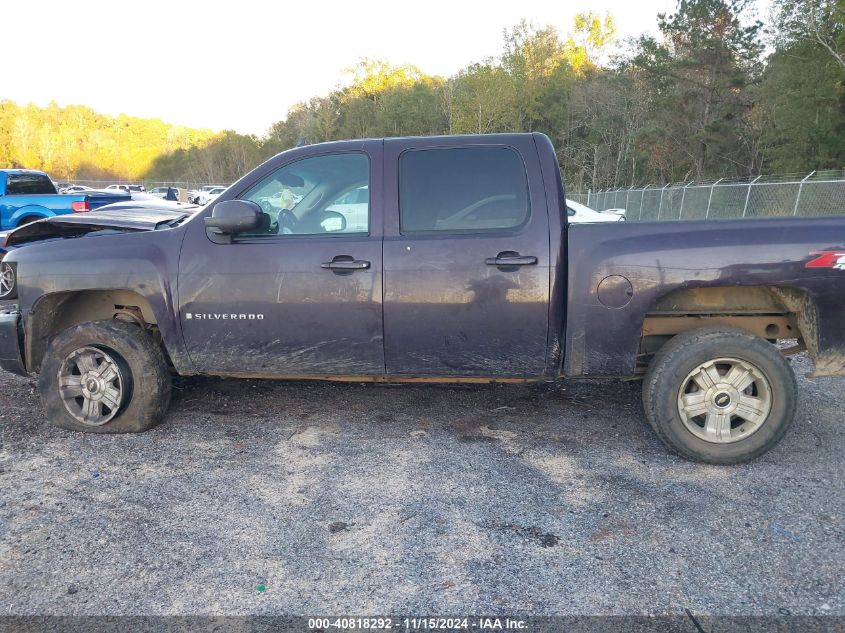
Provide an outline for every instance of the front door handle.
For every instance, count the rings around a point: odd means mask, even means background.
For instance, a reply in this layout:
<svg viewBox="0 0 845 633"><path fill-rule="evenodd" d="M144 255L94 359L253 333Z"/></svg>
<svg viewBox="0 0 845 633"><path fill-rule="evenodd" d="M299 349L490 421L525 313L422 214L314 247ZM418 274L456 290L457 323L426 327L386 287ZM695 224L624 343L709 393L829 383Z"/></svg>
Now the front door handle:
<svg viewBox="0 0 845 633"><path fill-rule="evenodd" d="M490 257L485 260L485 264L492 266L513 266L536 265L538 261L537 257L533 256L521 256L519 253L511 251L500 252L496 257Z"/></svg>
<svg viewBox="0 0 845 633"><path fill-rule="evenodd" d="M333 258L332 261L321 263L321 268L326 269L344 271L352 271L369 269L371 265L370 261L361 260L357 260L350 256L341 255Z"/></svg>

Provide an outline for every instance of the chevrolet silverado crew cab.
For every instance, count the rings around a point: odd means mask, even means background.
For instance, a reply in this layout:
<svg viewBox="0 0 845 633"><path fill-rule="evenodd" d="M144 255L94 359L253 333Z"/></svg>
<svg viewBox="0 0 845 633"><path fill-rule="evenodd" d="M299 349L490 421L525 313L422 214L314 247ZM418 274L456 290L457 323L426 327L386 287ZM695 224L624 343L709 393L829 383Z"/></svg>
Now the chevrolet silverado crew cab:
<svg viewBox="0 0 845 633"><path fill-rule="evenodd" d="M686 459L732 464L759 456L781 440L796 413L796 384L787 355L807 349L819 376L845 374L845 219L832 217L674 222L618 222L570 225L558 163L551 142L540 133L344 141L301 147L279 154L239 180L209 205L197 210L143 208L49 218L11 232L2 266L2 297L16 302L0 319L0 364L10 372L39 374L39 389L48 418L60 428L105 433L144 431L159 422L167 411L172 374L291 379L417 382L552 381L562 377L642 377L645 415L661 440Z"/></svg>

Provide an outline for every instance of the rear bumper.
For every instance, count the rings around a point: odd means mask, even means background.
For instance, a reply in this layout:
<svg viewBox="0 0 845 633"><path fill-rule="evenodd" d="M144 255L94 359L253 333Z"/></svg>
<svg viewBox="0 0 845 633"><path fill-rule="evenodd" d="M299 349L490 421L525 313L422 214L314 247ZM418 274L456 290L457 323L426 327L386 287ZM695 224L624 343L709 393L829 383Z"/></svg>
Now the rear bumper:
<svg viewBox="0 0 845 633"><path fill-rule="evenodd" d="M16 311L0 311L0 368L19 375L27 375L22 353L23 331L20 313Z"/></svg>

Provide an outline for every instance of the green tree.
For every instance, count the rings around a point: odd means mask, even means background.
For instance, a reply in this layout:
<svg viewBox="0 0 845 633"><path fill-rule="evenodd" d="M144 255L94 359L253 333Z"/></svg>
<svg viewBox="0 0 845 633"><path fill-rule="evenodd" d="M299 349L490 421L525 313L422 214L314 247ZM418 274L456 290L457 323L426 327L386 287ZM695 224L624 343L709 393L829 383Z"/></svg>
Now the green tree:
<svg viewBox="0 0 845 633"><path fill-rule="evenodd" d="M517 92L511 77L504 69L490 62L479 64L474 64L461 71L455 78L451 87L453 91L453 110L451 114L451 133L487 133L513 131L521 129L517 106Z"/></svg>
<svg viewBox="0 0 845 633"><path fill-rule="evenodd" d="M845 108L843 104L843 83L845 79L845 70L824 48L811 40L804 40L774 52L769 59L761 84L756 94L759 112L762 119L762 138L765 155L766 170L776 172L798 172L845 166Z"/></svg>
<svg viewBox="0 0 845 633"><path fill-rule="evenodd" d="M845 70L845 0L774 0L772 7L772 12L775 28L773 40L779 49L786 49L797 43L810 43L823 49L841 68Z"/></svg>
<svg viewBox="0 0 845 633"><path fill-rule="evenodd" d="M671 179L702 178L709 176L748 175L760 167L744 146L737 143L738 131L752 105L747 90L759 73L759 63L762 47L760 40L761 23L745 24L742 18L749 0L680 0L675 14L659 16L658 24L662 35L662 41L649 37L642 38L634 62L649 78L650 96L655 112L650 128L651 140L659 145L652 166L662 177Z"/></svg>
<svg viewBox="0 0 845 633"><path fill-rule="evenodd" d="M574 71L578 74L597 69L602 57L616 41L616 28L615 23L611 15L607 13L603 18L591 11L578 13L574 19L573 30L565 45L565 54Z"/></svg>

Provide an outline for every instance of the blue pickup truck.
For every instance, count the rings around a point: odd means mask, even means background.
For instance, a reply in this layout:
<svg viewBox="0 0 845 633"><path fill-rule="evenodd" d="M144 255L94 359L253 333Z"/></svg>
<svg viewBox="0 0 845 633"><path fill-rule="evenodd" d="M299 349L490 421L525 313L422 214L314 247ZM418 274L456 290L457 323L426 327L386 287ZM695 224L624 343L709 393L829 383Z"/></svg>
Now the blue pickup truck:
<svg viewBox="0 0 845 633"><path fill-rule="evenodd" d="M131 199L128 193L92 192L64 195L58 193L52 181L44 172L19 169L0 169L0 231L12 229L36 220L64 214L87 212L107 204Z"/></svg>

